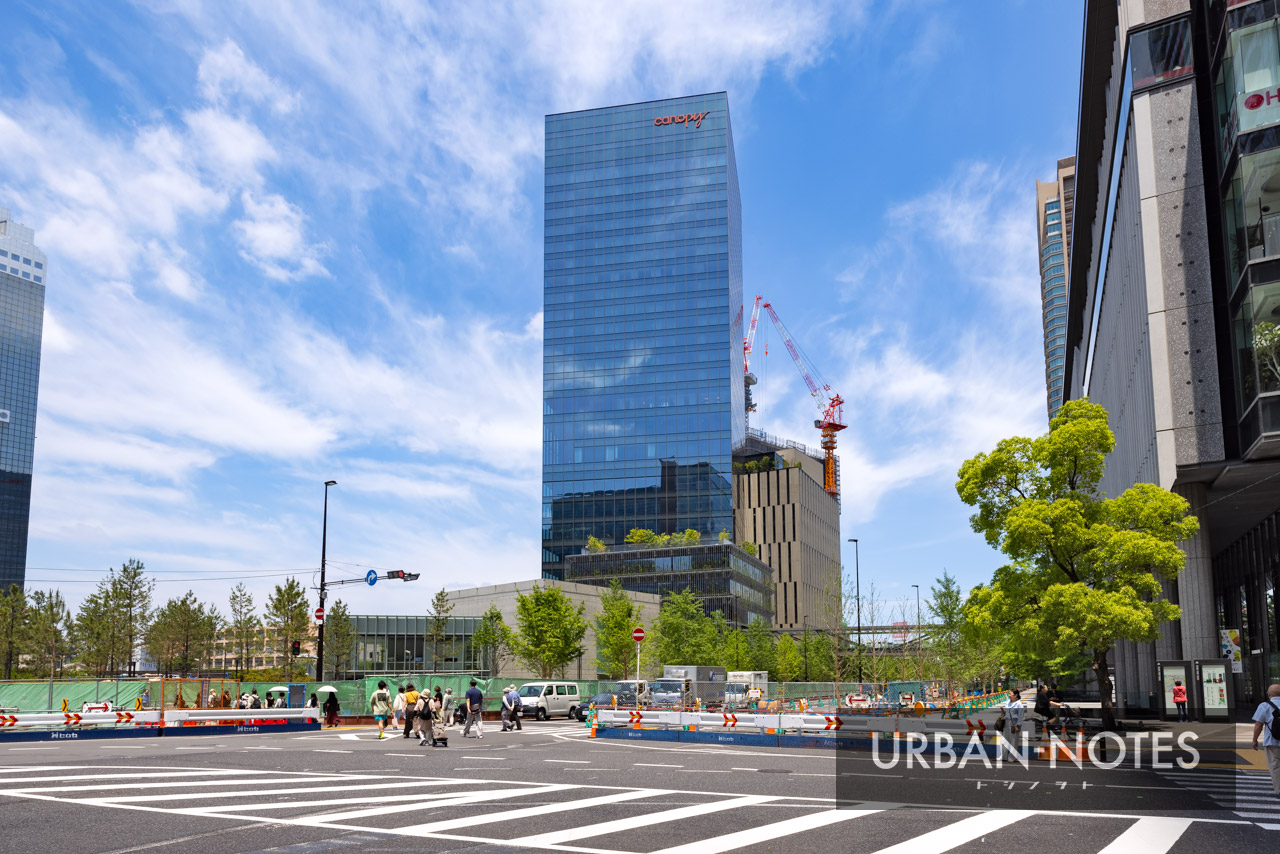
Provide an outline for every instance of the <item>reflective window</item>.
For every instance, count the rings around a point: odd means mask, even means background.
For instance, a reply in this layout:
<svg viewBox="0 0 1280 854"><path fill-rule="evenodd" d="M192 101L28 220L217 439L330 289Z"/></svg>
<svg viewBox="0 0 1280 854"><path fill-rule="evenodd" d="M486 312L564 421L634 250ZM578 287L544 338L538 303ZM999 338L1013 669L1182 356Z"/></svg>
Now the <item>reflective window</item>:
<svg viewBox="0 0 1280 854"><path fill-rule="evenodd" d="M1228 257L1233 285L1248 261L1280 255L1280 148L1242 156L1224 199L1224 228L1228 243Z"/></svg>
<svg viewBox="0 0 1280 854"><path fill-rule="evenodd" d="M1190 74L1193 70L1189 19L1182 18L1133 34L1130 39L1129 51L1134 92L1146 86L1155 85Z"/></svg>

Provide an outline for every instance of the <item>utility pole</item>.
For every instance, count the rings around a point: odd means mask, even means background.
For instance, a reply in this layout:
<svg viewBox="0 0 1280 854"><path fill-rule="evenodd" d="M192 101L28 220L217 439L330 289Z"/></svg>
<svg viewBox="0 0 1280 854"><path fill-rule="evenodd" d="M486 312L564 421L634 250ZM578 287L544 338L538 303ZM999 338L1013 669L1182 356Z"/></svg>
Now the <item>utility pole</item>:
<svg viewBox="0 0 1280 854"><path fill-rule="evenodd" d="M322 549L320 573L319 598L319 608L324 609L326 594L326 573L327 519L327 497L329 487L338 483L331 480L324 483L324 505L322 520ZM324 635L324 622L322 621L318 624L317 641L316 666L316 679L323 683Z"/></svg>
<svg viewBox="0 0 1280 854"><path fill-rule="evenodd" d="M860 692L863 678L863 657L860 582L860 568L858 538L848 538L855 546L855 595L858 657L857 674Z"/></svg>
<svg viewBox="0 0 1280 854"><path fill-rule="evenodd" d="M914 583L912 586L916 591L917 605L917 654L918 674L921 680L923 680L923 662L922 658L923 654L922 644L921 629L920 585Z"/></svg>

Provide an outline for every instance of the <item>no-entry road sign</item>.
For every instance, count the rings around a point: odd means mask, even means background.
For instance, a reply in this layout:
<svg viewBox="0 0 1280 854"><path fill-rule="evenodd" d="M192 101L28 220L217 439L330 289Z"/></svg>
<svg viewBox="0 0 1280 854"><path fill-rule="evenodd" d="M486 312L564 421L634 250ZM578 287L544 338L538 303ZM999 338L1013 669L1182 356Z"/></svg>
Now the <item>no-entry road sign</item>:
<svg viewBox="0 0 1280 854"><path fill-rule="evenodd" d="M638 627L633 630L632 636L634 640L638 643L644 641L646 634L643 628Z"/></svg>
<svg viewBox="0 0 1280 854"><path fill-rule="evenodd" d="M325 613L323 607L317 607L314 612L315 621L319 623L323 622Z"/></svg>

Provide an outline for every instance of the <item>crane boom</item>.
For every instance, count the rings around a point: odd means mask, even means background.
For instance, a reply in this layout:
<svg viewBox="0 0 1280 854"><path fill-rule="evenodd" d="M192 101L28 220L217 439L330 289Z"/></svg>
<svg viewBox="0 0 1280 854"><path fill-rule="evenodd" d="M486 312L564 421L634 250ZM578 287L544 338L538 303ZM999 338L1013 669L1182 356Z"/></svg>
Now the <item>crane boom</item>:
<svg viewBox="0 0 1280 854"><path fill-rule="evenodd" d="M845 429L842 409L844 401L838 393L832 392L831 388L802 353L770 302L764 302L763 307L767 310L787 349L803 378L812 396L822 412L822 417L815 420L815 427L821 431L821 446L825 451L824 468L824 490L833 497L838 498L839 492L836 482L835 466L836 432ZM761 300L757 298L757 311Z"/></svg>
<svg viewBox="0 0 1280 854"><path fill-rule="evenodd" d="M757 295L754 302L751 318L747 335L744 342L744 371L750 374L750 356L753 350L763 296Z"/></svg>

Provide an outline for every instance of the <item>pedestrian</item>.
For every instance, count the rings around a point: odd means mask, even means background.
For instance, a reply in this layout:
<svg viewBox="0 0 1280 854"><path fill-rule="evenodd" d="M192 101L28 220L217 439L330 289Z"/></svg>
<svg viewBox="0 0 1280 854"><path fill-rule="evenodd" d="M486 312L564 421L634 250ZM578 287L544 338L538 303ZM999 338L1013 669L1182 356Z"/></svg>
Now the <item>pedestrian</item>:
<svg viewBox="0 0 1280 854"><path fill-rule="evenodd" d="M430 706L433 699L430 693L425 690L418 694L417 700L412 708L413 719L412 726L412 734L419 739L419 745L424 743L431 728L431 715Z"/></svg>
<svg viewBox="0 0 1280 854"><path fill-rule="evenodd" d="M331 729L338 725L339 705L335 692L330 692L324 704L324 710L326 721Z"/></svg>
<svg viewBox="0 0 1280 854"><path fill-rule="evenodd" d="M317 695L316 693L312 693L306 705L306 708L313 709L318 709L319 705Z"/></svg>
<svg viewBox="0 0 1280 854"><path fill-rule="evenodd" d="M1013 746L1018 739L1026 712L1026 707L1021 698L1020 690L1012 689L1009 698L1003 705L997 722L1001 735L1007 729L1009 734L1006 740L1009 745L1007 756L1011 756L1014 750Z"/></svg>
<svg viewBox="0 0 1280 854"><path fill-rule="evenodd" d="M432 747L447 747L447 733L442 716L442 702L438 698L443 695L432 696L428 704L429 727L420 742L421 746L427 739L427 733L429 733Z"/></svg>
<svg viewBox="0 0 1280 854"><path fill-rule="evenodd" d="M1186 690L1181 680L1176 680L1172 692L1172 699L1177 709L1178 717L1178 722L1188 722L1189 718L1187 712L1187 695Z"/></svg>
<svg viewBox="0 0 1280 854"><path fill-rule="evenodd" d="M524 709L524 700L520 700L520 691L517 691L515 685L507 685L507 699L511 700L511 729L516 730L523 730L526 728L520 724L520 714Z"/></svg>
<svg viewBox="0 0 1280 854"><path fill-rule="evenodd" d="M1258 750L1260 737L1274 793L1280 798L1280 683L1274 683L1269 686L1266 699L1259 705L1252 718L1254 725L1252 739L1252 749Z"/></svg>
<svg viewBox="0 0 1280 854"><path fill-rule="evenodd" d="M142 708L149 708L151 704L150 693L149 686L143 689L141 696L141 702Z"/></svg>
<svg viewBox="0 0 1280 854"><path fill-rule="evenodd" d="M464 699L467 715L462 737L467 738L474 723L476 730L476 738L483 739L482 715L483 693L478 689L476 679L471 679L470 688L465 692Z"/></svg>
<svg viewBox="0 0 1280 854"><path fill-rule="evenodd" d="M394 725L398 728L404 724L405 711L407 703L404 686L400 686L397 694L393 702L392 709L394 717Z"/></svg>
<svg viewBox="0 0 1280 854"><path fill-rule="evenodd" d="M443 694L440 686L436 685L434 688L434 698L442 712L443 710Z"/></svg>
<svg viewBox="0 0 1280 854"><path fill-rule="evenodd" d="M454 723L456 704L452 688L445 688L442 705L442 716L446 729L451 728Z"/></svg>
<svg viewBox="0 0 1280 854"><path fill-rule="evenodd" d="M1037 693L1033 712L1042 719L1046 731L1059 719L1059 710L1062 704L1058 700L1057 696L1048 685L1042 683Z"/></svg>
<svg viewBox="0 0 1280 854"><path fill-rule="evenodd" d="M392 701L384 680L380 680L376 691L370 695L370 704L375 722L378 727L378 739L386 739L385 729Z"/></svg>
<svg viewBox="0 0 1280 854"><path fill-rule="evenodd" d="M506 732L514 728L511 722L512 703L510 696L513 686L503 691L501 699L501 732Z"/></svg>
<svg viewBox="0 0 1280 854"><path fill-rule="evenodd" d="M256 688L252 688L250 693L249 700L249 709L262 709L262 702L257 693Z"/></svg>
<svg viewBox="0 0 1280 854"><path fill-rule="evenodd" d="M414 729L415 708L420 695L413 683L409 683L406 687L406 691L404 695L405 704L403 726L403 735L406 739L411 737L411 733Z"/></svg>
<svg viewBox="0 0 1280 854"><path fill-rule="evenodd" d="M223 708L229 709L233 708L233 702L228 690L223 690L221 701Z"/></svg>

